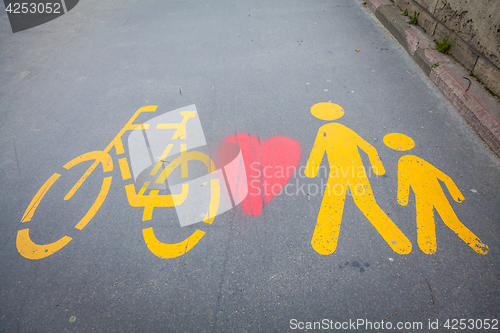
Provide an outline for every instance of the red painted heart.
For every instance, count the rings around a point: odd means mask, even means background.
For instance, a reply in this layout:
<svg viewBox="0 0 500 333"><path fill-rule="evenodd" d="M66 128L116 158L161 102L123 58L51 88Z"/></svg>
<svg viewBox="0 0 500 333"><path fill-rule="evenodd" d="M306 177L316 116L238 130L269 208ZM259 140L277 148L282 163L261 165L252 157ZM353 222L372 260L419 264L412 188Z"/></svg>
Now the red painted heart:
<svg viewBox="0 0 500 333"><path fill-rule="evenodd" d="M257 215L261 213L263 206L269 203L272 198L279 193L290 178L295 172L301 156L301 148L298 142L289 138L277 136L264 141L257 136L239 133L225 138L223 141L236 144L240 147L245 166L248 189L248 195L242 202L242 208L245 213L252 215Z"/></svg>

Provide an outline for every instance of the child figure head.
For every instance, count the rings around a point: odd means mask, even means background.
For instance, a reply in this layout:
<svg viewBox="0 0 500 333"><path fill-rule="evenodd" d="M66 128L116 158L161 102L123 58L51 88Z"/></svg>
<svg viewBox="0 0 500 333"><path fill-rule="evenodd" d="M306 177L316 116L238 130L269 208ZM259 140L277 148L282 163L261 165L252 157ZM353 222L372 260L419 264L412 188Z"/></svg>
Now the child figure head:
<svg viewBox="0 0 500 333"><path fill-rule="evenodd" d="M341 106L332 103L325 102L321 103L317 103L311 107L311 114L317 118L324 120L330 121L331 120L335 120L340 118L344 115L344 111Z"/></svg>
<svg viewBox="0 0 500 333"><path fill-rule="evenodd" d="M400 133L390 133L386 135L385 135L383 139L384 143L390 148L400 151L405 151L410 150L415 147L415 143L413 139L408 136L405 135Z"/></svg>

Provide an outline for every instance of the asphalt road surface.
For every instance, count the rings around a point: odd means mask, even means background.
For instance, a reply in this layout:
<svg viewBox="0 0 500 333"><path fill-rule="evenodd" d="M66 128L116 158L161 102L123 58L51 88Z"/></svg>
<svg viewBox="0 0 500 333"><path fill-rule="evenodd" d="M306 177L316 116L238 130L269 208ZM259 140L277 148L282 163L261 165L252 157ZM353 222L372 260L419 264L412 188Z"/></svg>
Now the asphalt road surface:
<svg viewBox="0 0 500 333"><path fill-rule="evenodd" d="M359 1L204 1L81 0L70 12L37 27L13 33L3 7L0 21L0 332L267 332L340 330L426 332L489 332L500 328L500 165L499 160ZM233 181L229 172L218 180L221 199L226 181L251 193L232 192L227 211L217 210L218 194L211 180L203 181L197 188L209 191L188 207L187 212L208 211L207 216L181 227L178 206L163 207L169 195L147 189L141 193L137 178L142 160L134 154L133 133L152 159L149 166L162 157L167 167L171 154L159 155L146 129L124 127L138 109L154 105L157 111L139 114L134 123L143 124L160 115L187 121L186 143L195 135L214 155L222 141L237 143L243 160ZM415 147L410 151L390 149L383 139L388 133L401 133L414 139ZM161 138L181 152L182 133L169 128ZM63 198L96 159L99 164L69 200ZM196 114L167 113L185 107ZM408 142L407 137L397 136L392 145ZM408 205L403 206L406 188L410 187ZM319 166L317 177L306 167ZM289 175L276 174L280 169L293 171ZM330 194L328 183L340 192ZM255 197L256 191L275 190ZM357 173L364 164L367 175Z"/></svg>

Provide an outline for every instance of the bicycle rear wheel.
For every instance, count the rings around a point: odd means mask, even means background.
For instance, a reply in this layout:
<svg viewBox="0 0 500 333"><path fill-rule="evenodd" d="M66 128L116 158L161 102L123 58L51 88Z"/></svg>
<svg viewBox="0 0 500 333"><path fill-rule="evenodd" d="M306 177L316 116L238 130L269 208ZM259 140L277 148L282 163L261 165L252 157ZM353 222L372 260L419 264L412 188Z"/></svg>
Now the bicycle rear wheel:
<svg viewBox="0 0 500 333"><path fill-rule="evenodd" d="M57 252L70 242L72 238L66 235L54 242L45 244L37 244L31 241L29 227L18 231L16 239L16 246L19 253L25 258L35 260L47 257ZM97 165L101 164L104 173L109 172L113 170L113 164L110 155L102 151L94 151L78 156L63 166L67 170L83 162L94 160L94 162L83 176L68 193L64 199L69 200L89 175L90 175ZM82 230L98 211L107 196L111 183L112 177L108 176L103 179L100 191L96 199L90 208L74 227L77 229ZM27 208L20 223L25 223L31 220L43 198L48 191L60 177L60 174L54 173L42 186L38 191Z"/></svg>

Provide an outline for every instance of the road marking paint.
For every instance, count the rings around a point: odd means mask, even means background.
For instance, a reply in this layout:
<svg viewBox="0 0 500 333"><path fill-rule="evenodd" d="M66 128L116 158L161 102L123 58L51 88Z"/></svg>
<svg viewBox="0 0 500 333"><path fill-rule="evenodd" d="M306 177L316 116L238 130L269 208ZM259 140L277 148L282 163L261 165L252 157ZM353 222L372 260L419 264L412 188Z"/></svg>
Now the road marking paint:
<svg viewBox="0 0 500 333"><path fill-rule="evenodd" d="M229 170L233 177L228 177L228 182L233 188L237 188L246 174L248 194L245 190L245 198L242 202L242 209L246 214L253 215L258 215L262 212L262 208L270 202L272 198L278 194L296 171L301 155L301 147L298 142L290 138L278 136L270 138L264 141L257 136L241 133L223 139L224 142L236 144L240 148L243 158L244 164L233 170Z"/></svg>
<svg viewBox="0 0 500 333"><path fill-rule="evenodd" d="M101 163L103 168L103 172L108 172L113 170L113 163L111 157L107 152L101 151L93 151L79 156L67 163L63 166L65 169L69 169L78 164L87 161L95 159L93 163L85 173L65 196L63 200L69 200L93 171L98 164Z"/></svg>
<svg viewBox="0 0 500 333"><path fill-rule="evenodd" d="M171 139L186 139L186 124L189 118L192 118L196 116L196 111L181 111L180 113L184 116L183 120L179 123L158 124L156 129L176 129L176 133L175 131Z"/></svg>
<svg viewBox="0 0 500 333"><path fill-rule="evenodd" d="M209 209L203 220L203 222L210 224L212 223L214 219L217 214L217 212L220 202L220 186L219 179L211 179L210 183L211 187L211 198L210 202Z"/></svg>
<svg viewBox="0 0 500 333"><path fill-rule="evenodd" d="M56 173L54 173L44 184L39 190L32 200L30 204L26 210L21 221L22 222L26 222L30 221L33 215L36 210L38 205L48 190L53 184L60 176L60 174Z"/></svg>
<svg viewBox="0 0 500 333"><path fill-rule="evenodd" d="M75 227L77 229L82 230L87 224L94 216L104 201L108 193L111 183L112 177L110 176L104 178L102 186L97 198L91 207L86 214L78 223Z"/></svg>
<svg viewBox="0 0 500 333"><path fill-rule="evenodd" d="M164 160L168 155L173 146L173 144L169 144L165 149L161 156L159 158L155 165L150 174L154 176L164 162Z"/></svg>
<svg viewBox="0 0 500 333"><path fill-rule="evenodd" d="M464 197L452 179L447 175L426 161L414 155L404 155L398 161L398 203L403 206L408 205L410 186L415 195L416 210L417 238L420 249L427 254L434 254L437 248L434 213L434 207L445 224L460 238L476 252L484 255L488 253L488 247L459 220L444 193L439 180L444 183L454 200L459 203L463 201ZM404 151L412 149L415 145L412 139L404 134L390 132L388 140L384 136L384 141L388 147L397 150Z"/></svg>
<svg viewBox="0 0 500 333"><path fill-rule="evenodd" d="M58 251L72 240L72 238L65 236L59 240L53 243L41 245L36 244L32 242L29 236L29 228L18 230L16 241L17 250L22 256L26 258L35 260L45 258Z"/></svg>
<svg viewBox="0 0 500 333"><path fill-rule="evenodd" d="M170 244L164 243L158 240L155 236L152 227L143 229L143 236L145 240L147 246L152 253L158 257L167 259L168 258L175 258L180 256L186 253L192 249L205 234L203 231L197 230L189 237L185 240L181 242L174 244Z"/></svg>
<svg viewBox="0 0 500 333"><path fill-rule="evenodd" d="M397 253L406 254L411 252L412 244L381 208L376 203L358 148L364 151L368 156L374 172L378 175L383 175L385 170L376 149L353 131L345 126L338 123L329 123L320 127L304 172L308 177L313 178L317 176L318 170L324 155L327 155L330 170L341 170L341 173L330 174L321 205L311 243L314 249L320 254L327 255L336 251L347 189L350 190L355 203L391 248ZM311 108L312 115L323 120L335 120L343 116L344 110L338 105L331 103L318 103ZM349 173L350 168L362 171Z"/></svg>
<svg viewBox="0 0 500 333"><path fill-rule="evenodd" d="M118 160L119 161L119 165L122 177L123 180L127 180L132 178L130 171L130 170L127 159L126 157L125 157Z"/></svg>

